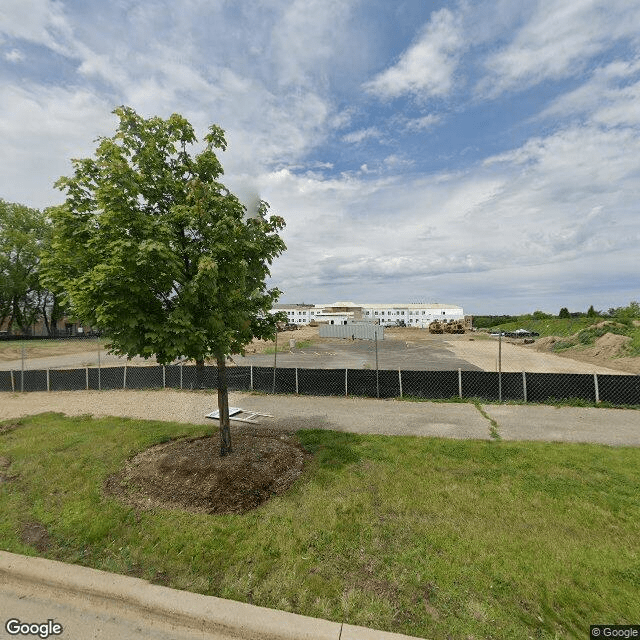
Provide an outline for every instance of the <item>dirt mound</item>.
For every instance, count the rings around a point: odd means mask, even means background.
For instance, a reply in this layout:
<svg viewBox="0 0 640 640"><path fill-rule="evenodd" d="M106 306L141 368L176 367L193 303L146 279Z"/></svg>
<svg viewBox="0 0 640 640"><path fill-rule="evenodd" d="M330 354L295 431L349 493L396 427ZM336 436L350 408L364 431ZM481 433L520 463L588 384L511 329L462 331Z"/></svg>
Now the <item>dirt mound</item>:
<svg viewBox="0 0 640 640"><path fill-rule="evenodd" d="M586 355L597 356L611 358L618 356L623 351L626 344L631 341L631 337L611 333L607 333L596 339L594 346L585 350Z"/></svg>
<svg viewBox="0 0 640 640"><path fill-rule="evenodd" d="M216 514L243 513L257 507L272 496L284 493L302 473L304 465L310 456L304 450L292 434L273 430L246 429L232 436L233 453L224 457L219 456L219 440L217 436L177 440L155 446L140 453L128 461L121 473L108 479L105 489L108 494L115 495L128 504L143 509L150 509L158 507Z"/></svg>
<svg viewBox="0 0 640 640"><path fill-rule="evenodd" d="M549 336L538 339L535 343L533 347L536 351L543 352L549 352L553 350L554 345L562 339L558 337L554 336Z"/></svg>

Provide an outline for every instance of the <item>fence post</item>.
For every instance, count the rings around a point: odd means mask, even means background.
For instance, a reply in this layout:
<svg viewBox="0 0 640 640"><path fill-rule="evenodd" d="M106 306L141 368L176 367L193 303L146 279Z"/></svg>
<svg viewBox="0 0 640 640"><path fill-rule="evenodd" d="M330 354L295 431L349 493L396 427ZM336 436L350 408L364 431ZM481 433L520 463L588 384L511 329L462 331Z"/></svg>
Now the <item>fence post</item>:
<svg viewBox="0 0 640 640"><path fill-rule="evenodd" d="M46 375L47 381L47 392L50 392L50 371L48 367L46 370L47 377Z"/></svg>
<svg viewBox="0 0 640 640"><path fill-rule="evenodd" d="M253 390L253 365L250 365L250 390Z"/></svg>
<svg viewBox="0 0 640 640"><path fill-rule="evenodd" d="M183 364L184 363L180 362L180 388L182 391L183 387Z"/></svg>
<svg viewBox="0 0 640 640"><path fill-rule="evenodd" d="M166 389L166 368L164 364L163 367L163 388Z"/></svg>
<svg viewBox="0 0 640 640"><path fill-rule="evenodd" d="M296 394L297 396L299 392L298 389L298 369L296 366L295 371L295 378L296 390Z"/></svg>
<svg viewBox="0 0 640 640"><path fill-rule="evenodd" d="M402 382L401 369L398 369L399 379L400 398L404 397L403 396Z"/></svg>
<svg viewBox="0 0 640 640"><path fill-rule="evenodd" d="M526 375L525 371L522 372L523 382L523 389L524 401L526 404L527 400L527 392L526 379Z"/></svg>
<svg viewBox="0 0 640 640"><path fill-rule="evenodd" d="M348 370L349 369L345 368L345 396L348 396Z"/></svg>
<svg viewBox="0 0 640 640"><path fill-rule="evenodd" d="M101 391L101 365L100 350L98 347L98 390Z"/></svg>
<svg viewBox="0 0 640 640"><path fill-rule="evenodd" d="M85 390L89 391L89 370L87 365L85 368L85 384L86 388ZM48 376L47 377L47 384L48 382ZM48 375L48 370L47 369L47 373Z"/></svg>
<svg viewBox="0 0 640 640"><path fill-rule="evenodd" d="M123 383L123 389L126 389L127 368L127 363L125 362L124 366Z"/></svg>
<svg viewBox="0 0 640 640"><path fill-rule="evenodd" d="M459 398L462 398L462 381L461 368L458 368L458 386Z"/></svg>
<svg viewBox="0 0 640 640"><path fill-rule="evenodd" d="M11 380L12 392L15 392L15 386L14 373L12 369L11 372Z"/></svg>
<svg viewBox="0 0 640 640"><path fill-rule="evenodd" d="M277 339L278 333L276 329L275 340L274 361L273 372L273 376L272 393L275 394L276 383L276 379L277 357Z"/></svg>
<svg viewBox="0 0 640 640"><path fill-rule="evenodd" d="M20 391L24 393L24 373L25 349L24 345L22 345L21 350L21 380L20 387L21 385Z"/></svg>
<svg viewBox="0 0 640 640"><path fill-rule="evenodd" d="M502 402L502 378L501 355L502 331L503 330L499 329L499 341L498 372L498 382L499 398L499 402Z"/></svg>
<svg viewBox="0 0 640 640"><path fill-rule="evenodd" d="M377 329L374 333L375 339L375 346L376 368L376 397L379 398L379 378L378 361L378 357L377 334Z"/></svg>
<svg viewBox="0 0 640 640"><path fill-rule="evenodd" d="M600 401L599 394L599 386L598 382L597 373L594 372L594 379L595 397L595 401L597 405Z"/></svg>

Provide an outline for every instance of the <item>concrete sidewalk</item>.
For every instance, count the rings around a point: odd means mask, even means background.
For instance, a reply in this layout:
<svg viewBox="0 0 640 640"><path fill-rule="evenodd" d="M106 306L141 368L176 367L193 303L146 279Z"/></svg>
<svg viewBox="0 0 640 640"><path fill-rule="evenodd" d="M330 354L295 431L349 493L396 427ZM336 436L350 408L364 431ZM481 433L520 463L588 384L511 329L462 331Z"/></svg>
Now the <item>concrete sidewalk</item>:
<svg viewBox="0 0 640 640"><path fill-rule="evenodd" d="M524 440L596 443L615 446L640 446L640 410L570 407L558 407L542 405L508 405L483 405L483 411L497 423L498 434L505 440Z"/></svg>
<svg viewBox="0 0 640 640"><path fill-rule="evenodd" d="M640 410L570 407L556 407L544 405L484 404L481 411L472 403L459 403L418 402L351 397L276 395L240 392L230 392L229 405L274 416L259 420L265 426L276 426L294 431L300 429L329 429L367 434L443 437L461 439L490 439L496 432L503 440L521 440L589 442L618 446L640 446ZM3 394L0 404L0 421L50 411L73 415L115 416L196 424L209 424L214 430L216 422L204 417L217 408L216 392L192 392L167 389L162 391L131 390L10 393ZM232 426L243 424L232 420Z"/></svg>
<svg viewBox="0 0 640 640"><path fill-rule="evenodd" d="M459 403L418 402L356 398L293 396L280 396L234 393L229 396L231 405L276 416L272 423L278 426L295 429L319 428L369 434L426 436L462 439L489 439L497 433L503 440L524 440L596 443L617 446L640 446L640 411L631 409L612 409L592 407L573 407L540 405L492 404L481 405L482 412L472 403ZM271 424L270 420L260 420L264 425Z"/></svg>
<svg viewBox="0 0 640 640"><path fill-rule="evenodd" d="M94 638L198 638L205 640L409 640L409 636L364 628L192 593L151 584L144 580L50 560L0 551L0 602L3 614L1 638L16 637L9 634L4 624L12 618L29 623L46 623L49 618L63 626L63 633L59 637L75 640Z"/></svg>

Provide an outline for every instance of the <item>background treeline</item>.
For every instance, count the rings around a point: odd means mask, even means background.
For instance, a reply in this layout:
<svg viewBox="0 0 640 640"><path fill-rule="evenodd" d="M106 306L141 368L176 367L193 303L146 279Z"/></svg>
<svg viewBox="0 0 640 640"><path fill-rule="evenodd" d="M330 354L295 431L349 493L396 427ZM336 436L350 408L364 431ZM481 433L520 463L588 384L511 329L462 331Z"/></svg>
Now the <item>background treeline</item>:
<svg viewBox="0 0 640 640"><path fill-rule="evenodd" d="M29 335L35 325L42 322L47 335L56 335L56 323L66 315L60 304L60 295L45 284L46 279L43 272L43 259L50 247L52 232L51 222L45 212L15 203L10 203L0 199L0 331L15 334Z"/></svg>
<svg viewBox="0 0 640 640"><path fill-rule="evenodd" d="M541 311L535 311L531 314L515 315L497 315L473 316L473 327L478 328L505 328L505 324L520 323L522 328L528 329L530 324L553 319L579 319L586 318L592 320L609 320L614 319L627 325L635 319L640 319L640 304L634 301L625 307L610 308L606 311L601 310L596 311L592 304L586 312L571 312L565 307L561 308L557 316Z"/></svg>

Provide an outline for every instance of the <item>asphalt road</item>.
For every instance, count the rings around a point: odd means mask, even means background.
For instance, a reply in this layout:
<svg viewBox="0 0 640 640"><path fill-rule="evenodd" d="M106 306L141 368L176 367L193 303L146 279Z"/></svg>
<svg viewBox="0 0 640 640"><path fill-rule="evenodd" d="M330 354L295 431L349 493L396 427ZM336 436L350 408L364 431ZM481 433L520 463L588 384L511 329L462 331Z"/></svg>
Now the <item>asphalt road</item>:
<svg viewBox="0 0 640 640"><path fill-rule="evenodd" d="M329 369L376 369L376 346L374 342L363 340L348 341L314 344L307 348L294 348L277 354L277 367L294 367ZM400 340L387 339L378 341L377 350L378 369L426 370L435 371L462 369L480 371L480 368L458 357L442 343L432 342L425 344L413 344ZM253 354L245 357L233 356L233 361L239 365L250 365L266 367L273 366L274 354Z"/></svg>

